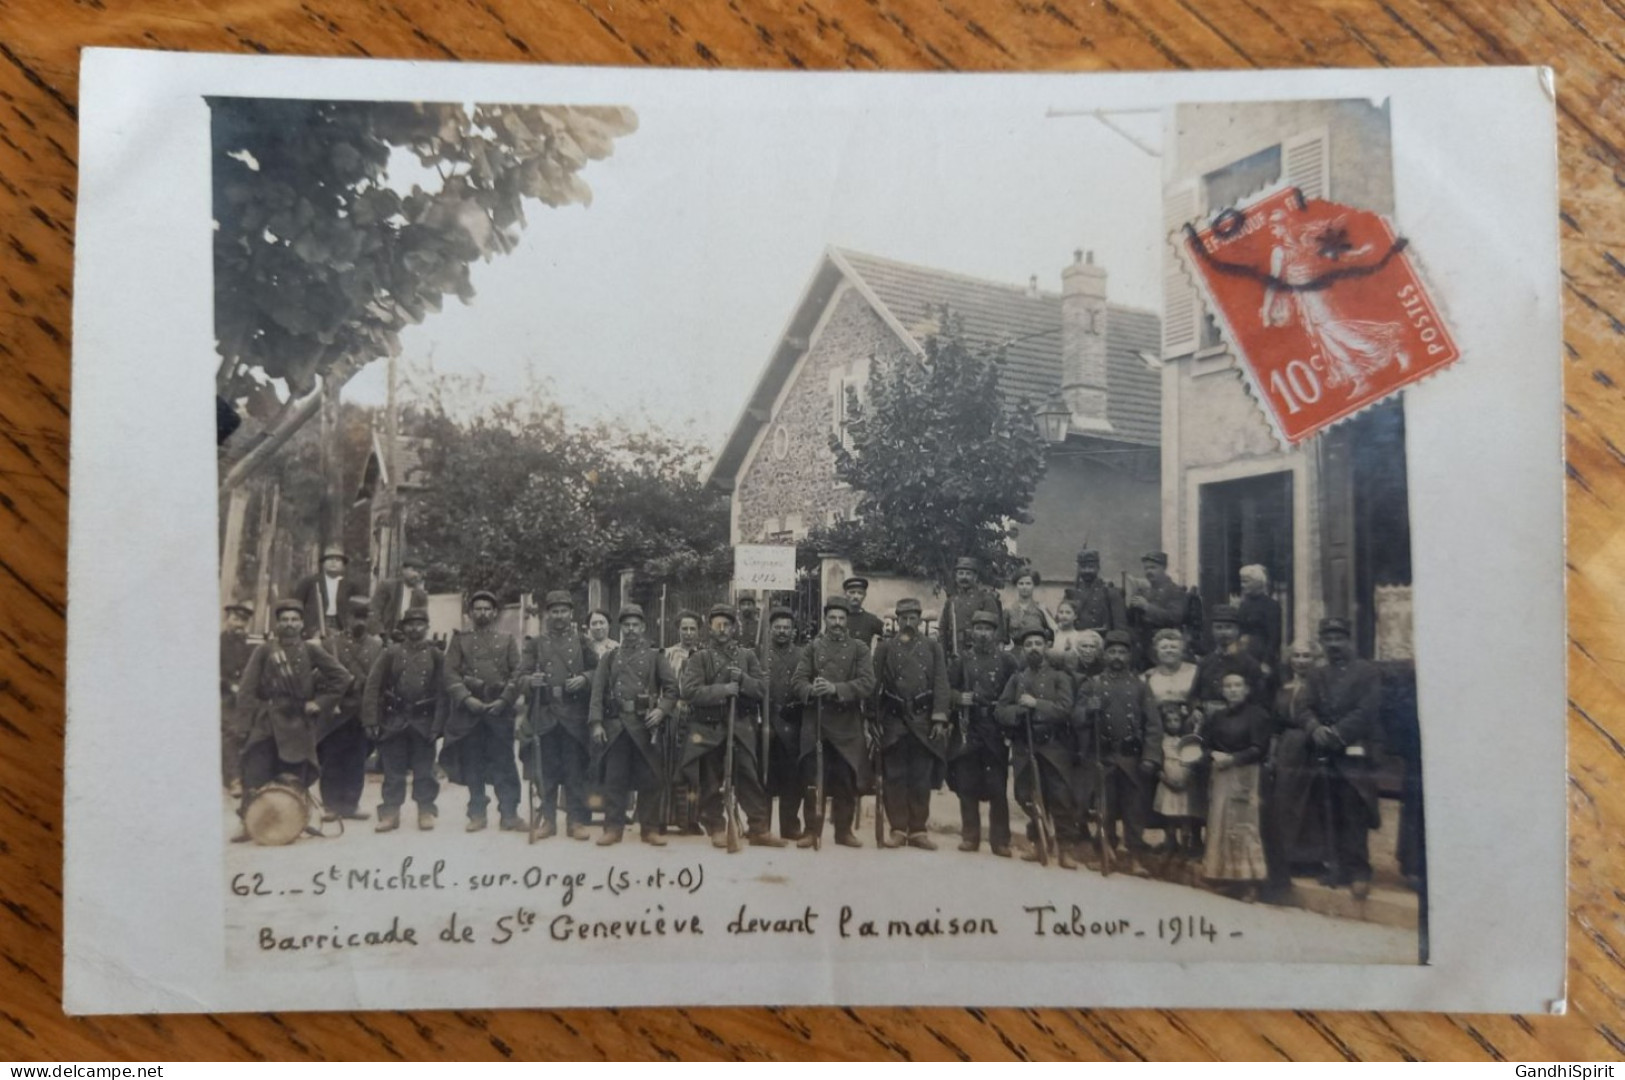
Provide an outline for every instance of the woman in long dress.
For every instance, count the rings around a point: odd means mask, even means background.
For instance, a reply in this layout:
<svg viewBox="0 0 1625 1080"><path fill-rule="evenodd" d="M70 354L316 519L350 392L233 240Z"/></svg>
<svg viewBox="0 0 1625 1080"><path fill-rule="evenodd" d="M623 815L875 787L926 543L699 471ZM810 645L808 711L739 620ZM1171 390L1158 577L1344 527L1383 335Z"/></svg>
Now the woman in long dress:
<svg viewBox="0 0 1625 1080"><path fill-rule="evenodd" d="M1318 800L1311 797L1315 773L1312 744L1308 736L1302 704L1305 697L1309 672L1323 660L1318 643L1296 642L1289 648L1287 660L1288 678L1276 694L1274 704L1275 735L1268 758L1266 794L1266 835L1272 886L1287 887L1295 869L1310 874L1319 873L1324 856L1324 825Z"/></svg>
<svg viewBox="0 0 1625 1080"><path fill-rule="evenodd" d="M1152 648L1157 664L1143 675L1162 717L1162 753L1163 765L1151 809L1164 820L1164 851L1169 854L1183 852L1192 859L1201 857L1200 832L1206 809L1200 774L1181 761L1178 753L1181 740L1185 735L1194 733L1199 713L1193 713L1189 701L1197 670L1196 665L1185 660L1186 643L1181 630L1167 628L1156 631L1152 640Z"/></svg>
<svg viewBox="0 0 1625 1080"><path fill-rule="evenodd" d="M1269 228L1276 242L1271 252L1270 274L1286 287L1266 287L1260 314L1264 327L1284 327L1297 320L1315 343L1324 362L1325 385L1330 388L1349 386L1350 398L1367 392L1367 377L1393 364L1407 371L1410 358L1403 348L1403 328L1401 323L1345 318L1333 304L1334 289L1308 287L1338 266L1342 259L1370 254L1371 245L1338 249L1328 244L1328 237L1342 235L1345 218L1294 223L1284 210L1271 213Z"/></svg>
<svg viewBox="0 0 1625 1080"><path fill-rule="evenodd" d="M1224 674L1220 686L1226 707L1208 718L1202 728L1211 760L1207 838L1202 874L1208 880L1234 887L1249 903L1257 897L1258 883L1268 878L1261 833L1261 765L1270 737L1272 723L1268 710L1251 700L1248 678L1238 670Z"/></svg>

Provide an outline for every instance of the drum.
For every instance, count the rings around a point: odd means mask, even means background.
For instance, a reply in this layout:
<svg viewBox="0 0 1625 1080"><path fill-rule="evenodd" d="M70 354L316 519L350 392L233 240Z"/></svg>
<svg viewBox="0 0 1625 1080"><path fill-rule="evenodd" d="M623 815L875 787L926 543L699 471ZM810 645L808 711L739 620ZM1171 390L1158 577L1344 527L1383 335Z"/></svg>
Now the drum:
<svg viewBox="0 0 1625 1080"><path fill-rule="evenodd" d="M268 846L287 845L297 840L310 824L311 802L306 790L294 784L279 780L265 785L255 791L249 801L243 815L244 826L255 843Z"/></svg>

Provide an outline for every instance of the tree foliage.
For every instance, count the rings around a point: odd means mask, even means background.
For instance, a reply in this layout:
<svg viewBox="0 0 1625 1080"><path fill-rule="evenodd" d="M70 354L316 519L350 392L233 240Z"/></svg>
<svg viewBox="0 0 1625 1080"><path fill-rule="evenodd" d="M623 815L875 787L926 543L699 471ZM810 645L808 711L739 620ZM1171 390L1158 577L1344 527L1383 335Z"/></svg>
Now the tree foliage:
<svg viewBox="0 0 1625 1080"><path fill-rule="evenodd" d="M589 161L610 156L614 139L636 130L633 111L618 107L570 107L212 98L215 240L215 326L220 361L216 392L267 423L330 373L343 380L367 361L399 351L399 332L439 308L447 295L471 301L470 263L512 250L525 223L524 201L531 198L552 207L591 202L591 191L578 174ZM404 194L389 184L388 169L396 149L410 153L441 182L433 191L414 185ZM285 383L288 402L267 379Z"/></svg>
<svg viewBox="0 0 1625 1080"><path fill-rule="evenodd" d="M849 390L850 450L837 436L830 439L838 477L860 493L856 518L819 531L810 542L847 553L857 565L947 584L959 556L974 555L998 576L1012 571L1024 561L1009 553L1009 543L1031 519L1028 509L1046 466L1046 447L1030 402L1009 398L1000 382L1005 356L973 349L964 340L960 322L946 309L938 323L944 330L924 341L924 355L871 365L865 401Z"/></svg>
<svg viewBox="0 0 1625 1080"><path fill-rule="evenodd" d="M730 564L727 499L701 486L705 448L660 431L623 429L607 424L573 427L557 404L534 392L459 419L462 409L438 394L404 426L433 440L425 464L433 486L413 496L407 530L411 547L427 557L431 587L449 589L489 588L507 594L572 586L588 577L630 569L646 580L681 581L726 575Z"/></svg>

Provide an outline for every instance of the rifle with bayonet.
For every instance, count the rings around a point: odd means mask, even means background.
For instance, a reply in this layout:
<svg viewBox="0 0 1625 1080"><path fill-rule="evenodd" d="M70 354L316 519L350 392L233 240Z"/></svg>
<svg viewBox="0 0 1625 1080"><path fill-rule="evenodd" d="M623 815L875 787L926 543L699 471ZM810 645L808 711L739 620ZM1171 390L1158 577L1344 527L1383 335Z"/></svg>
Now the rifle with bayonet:
<svg viewBox="0 0 1625 1080"><path fill-rule="evenodd" d="M1102 876L1109 877L1114 869L1114 853L1110 835L1111 821L1109 802L1109 776L1104 754L1104 743L1101 729L1104 721L1104 714L1100 706L1098 696L1088 692L1086 683L1086 714L1093 712L1092 732L1097 788L1093 815Z"/></svg>
<svg viewBox="0 0 1625 1080"><path fill-rule="evenodd" d="M1029 766L1032 771L1032 806L1034 813L1034 841L1037 857L1041 866L1048 866L1052 852L1056 850L1053 822L1050 818L1044 798L1041 765L1037 754L1032 708L1023 708L1022 718L1029 754Z"/></svg>

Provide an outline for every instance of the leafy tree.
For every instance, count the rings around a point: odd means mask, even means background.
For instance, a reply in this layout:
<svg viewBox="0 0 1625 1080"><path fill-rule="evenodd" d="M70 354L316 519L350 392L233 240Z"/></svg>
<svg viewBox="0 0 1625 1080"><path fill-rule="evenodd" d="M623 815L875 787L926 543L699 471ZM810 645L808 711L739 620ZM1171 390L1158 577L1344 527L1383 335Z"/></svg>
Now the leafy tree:
<svg viewBox="0 0 1625 1080"><path fill-rule="evenodd" d="M820 530L809 543L846 552L858 565L948 584L957 557L975 555L998 576L1012 571L1024 562L1009 553L1008 544L1031 519L1028 509L1046 466L1046 447L1030 402L1009 399L1001 384L1004 355L975 350L965 343L959 320L945 309L939 322L943 330L924 341L924 355L871 365L866 403L849 390L851 448L831 436L837 476L860 493L856 519Z"/></svg>
<svg viewBox="0 0 1625 1080"><path fill-rule="evenodd" d="M589 161L610 156L614 139L636 130L636 115L626 108L319 101L211 97L216 334L218 354L217 394L258 420L229 440L224 487L237 485L313 413L317 384L340 385L370 360L400 352L399 332L440 308L445 296L471 301L470 263L512 250L525 223L524 201L531 198L552 207L591 202L591 191L578 174ZM387 182L393 151L408 152L441 180L437 191L415 185L403 195Z"/></svg>

